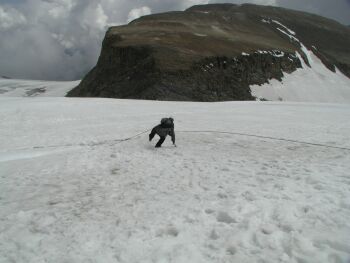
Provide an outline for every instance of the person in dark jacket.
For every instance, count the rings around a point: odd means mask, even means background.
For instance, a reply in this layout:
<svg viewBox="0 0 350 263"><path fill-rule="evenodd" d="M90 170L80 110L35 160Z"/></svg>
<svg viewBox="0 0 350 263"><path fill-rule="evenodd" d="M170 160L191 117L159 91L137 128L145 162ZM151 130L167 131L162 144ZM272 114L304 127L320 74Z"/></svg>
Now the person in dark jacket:
<svg viewBox="0 0 350 263"><path fill-rule="evenodd" d="M154 127L149 135L149 141L152 141L156 133L160 138L155 147L157 148L161 147L162 144L165 140L167 135L170 135L174 146L176 146L175 143L174 121L174 119L172 118L163 118L160 124Z"/></svg>

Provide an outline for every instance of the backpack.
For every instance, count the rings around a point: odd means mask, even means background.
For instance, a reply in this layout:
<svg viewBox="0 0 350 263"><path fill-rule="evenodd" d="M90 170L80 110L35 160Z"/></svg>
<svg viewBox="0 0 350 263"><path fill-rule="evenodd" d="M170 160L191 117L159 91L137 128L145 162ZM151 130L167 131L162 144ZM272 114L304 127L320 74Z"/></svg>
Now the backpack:
<svg viewBox="0 0 350 263"><path fill-rule="evenodd" d="M162 118L161 121L161 126L167 128L171 128L173 124L173 119L171 118Z"/></svg>

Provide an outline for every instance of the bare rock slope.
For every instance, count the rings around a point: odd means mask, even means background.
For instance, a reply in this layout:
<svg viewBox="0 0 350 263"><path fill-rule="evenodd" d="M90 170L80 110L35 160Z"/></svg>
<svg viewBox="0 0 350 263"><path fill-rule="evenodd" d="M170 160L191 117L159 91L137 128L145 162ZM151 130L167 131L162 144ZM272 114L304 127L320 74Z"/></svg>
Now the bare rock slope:
<svg viewBox="0 0 350 263"><path fill-rule="evenodd" d="M271 78L282 80L283 72L290 73L301 67L301 58L308 64L307 56L303 50L305 48L312 50L330 70L335 71L335 66L346 75L350 77L350 29L346 26L329 19L307 13L280 8L254 5L214 4L192 7L182 12L170 12L142 17L124 26L111 27L106 34L98 62L76 88L69 92L67 96L170 100L199 101L253 100L249 85L266 83ZM284 34L287 30L291 35Z"/></svg>

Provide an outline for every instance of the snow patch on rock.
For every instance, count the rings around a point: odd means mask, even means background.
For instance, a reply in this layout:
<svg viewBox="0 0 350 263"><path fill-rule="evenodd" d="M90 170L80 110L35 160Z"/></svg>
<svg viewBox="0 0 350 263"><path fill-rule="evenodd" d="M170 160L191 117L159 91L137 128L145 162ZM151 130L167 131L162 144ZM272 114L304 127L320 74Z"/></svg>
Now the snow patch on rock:
<svg viewBox="0 0 350 263"><path fill-rule="evenodd" d="M260 86L256 85L251 85L252 95L260 99L264 99L278 101L320 102L337 103L350 103L350 79L337 69L335 73L329 70L317 56L310 50L296 37L296 33L281 23L275 20L271 20L263 19L262 22L267 23L274 23L280 26L276 29L286 35L293 41L299 44L301 50L304 54L309 62L310 66L305 63L303 57L298 53L296 53L302 64L302 69L298 69L294 72L290 74L284 72L284 77L281 82L277 80L273 79L268 83ZM315 49L317 47L311 46Z"/></svg>

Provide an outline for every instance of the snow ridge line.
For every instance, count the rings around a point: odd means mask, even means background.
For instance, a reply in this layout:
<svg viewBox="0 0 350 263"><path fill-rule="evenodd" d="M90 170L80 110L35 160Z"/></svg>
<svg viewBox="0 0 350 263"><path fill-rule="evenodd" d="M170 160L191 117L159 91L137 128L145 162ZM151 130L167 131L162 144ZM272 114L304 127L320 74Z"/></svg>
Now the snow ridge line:
<svg viewBox="0 0 350 263"><path fill-rule="evenodd" d="M314 143L296 140L283 138L274 137L268 136L258 135L243 133L226 131L208 130L202 130L204 131L196 130L198 131L193 130L181 131L175 131L178 133L209 133L226 134L251 137L257 138L273 140L278 141L282 141L295 143L307 145L337 149L350 151L350 148L345 147L335 146L319 143ZM95 146L102 145L115 142L114 146L115 145L128 141L132 140L152 130L148 129L133 136L123 139L107 140L99 142L95 142L84 144L85 143L73 144L58 145L42 146L38 146L23 148L12 149L15 150L23 150L42 149L53 148L70 147L81 146L79 147L91 146Z"/></svg>

